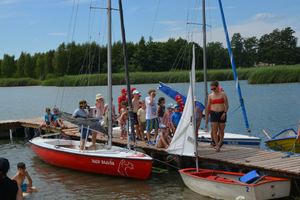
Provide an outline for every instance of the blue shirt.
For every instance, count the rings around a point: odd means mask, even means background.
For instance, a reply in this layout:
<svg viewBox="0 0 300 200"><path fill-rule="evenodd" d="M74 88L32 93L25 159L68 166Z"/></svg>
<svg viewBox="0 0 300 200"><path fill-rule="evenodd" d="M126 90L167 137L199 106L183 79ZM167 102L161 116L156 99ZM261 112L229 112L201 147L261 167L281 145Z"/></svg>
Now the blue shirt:
<svg viewBox="0 0 300 200"><path fill-rule="evenodd" d="M74 111L73 116L78 117L86 117L84 118L88 117L89 113L87 110L83 110L79 108L78 108Z"/></svg>
<svg viewBox="0 0 300 200"><path fill-rule="evenodd" d="M57 115L53 115L52 118L54 123L56 120L57 119L60 117Z"/></svg>
<svg viewBox="0 0 300 200"><path fill-rule="evenodd" d="M51 122L49 121L53 119L52 118L53 114L51 112L50 114L50 118L48 114L44 114L46 115L44 117L46 122L49 123Z"/></svg>
<svg viewBox="0 0 300 200"><path fill-rule="evenodd" d="M182 114L183 113L178 112L174 112L171 117L171 122L174 122L175 123L175 127L177 127L181 118Z"/></svg>

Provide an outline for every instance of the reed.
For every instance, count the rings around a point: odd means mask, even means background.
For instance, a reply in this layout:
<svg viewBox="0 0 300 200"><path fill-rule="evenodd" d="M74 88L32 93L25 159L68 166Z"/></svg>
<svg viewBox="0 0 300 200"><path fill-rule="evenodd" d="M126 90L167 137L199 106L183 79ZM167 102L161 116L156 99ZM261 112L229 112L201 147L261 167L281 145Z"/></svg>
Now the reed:
<svg viewBox="0 0 300 200"><path fill-rule="evenodd" d="M38 80L30 78L1 78L0 81L0 86L2 87L6 87L23 86L32 86L41 85L41 82Z"/></svg>
<svg viewBox="0 0 300 200"><path fill-rule="evenodd" d="M300 82L300 65L295 65L297 66L285 66L267 67L259 68L256 70L249 76L248 81L249 84L266 84L279 83L283 83Z"/></svg>
<svg viewBox="0 0 300 200"><path fill-rule="evenodd" d="M157 72L136 72L130 73L130 80L131 84L142 84L157 83L161 81L168 83L174 83L189 82L189 70L181 71ZM94 74L91 75L66 76L54 79L46 80L43 83L44 86L86 86L107 85L107 74ZM219 80L219 81L230 80L234 80L233 74L231 69L225 69L223 70L208 70L208 81ZM112 81L113 85L122 85L126 84L125 73L116 73L112 75ZM252 73L253 69L250 68L246 69L241 69L237 70L238 75L240 80L245 80ZM196 82L202 82L204 78L202 70L196 70Z"/></svg>

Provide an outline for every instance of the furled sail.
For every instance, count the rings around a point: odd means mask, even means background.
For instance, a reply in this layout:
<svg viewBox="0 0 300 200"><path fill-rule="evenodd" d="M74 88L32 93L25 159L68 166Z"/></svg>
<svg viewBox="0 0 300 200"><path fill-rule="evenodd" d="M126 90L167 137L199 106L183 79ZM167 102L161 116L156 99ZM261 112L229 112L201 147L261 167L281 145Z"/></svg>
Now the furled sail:
<svg viewBox="0 0 300 200"><path fill-rule="evenodd" d="M101 126L101 118L86 118L82 117L72 118L72 114L71 114L64 112L59 112L59 117L64 120L77 125L79 126L83 126L84 128L88 128L94 131L102 133L107 135L107 131Z"/></svg>

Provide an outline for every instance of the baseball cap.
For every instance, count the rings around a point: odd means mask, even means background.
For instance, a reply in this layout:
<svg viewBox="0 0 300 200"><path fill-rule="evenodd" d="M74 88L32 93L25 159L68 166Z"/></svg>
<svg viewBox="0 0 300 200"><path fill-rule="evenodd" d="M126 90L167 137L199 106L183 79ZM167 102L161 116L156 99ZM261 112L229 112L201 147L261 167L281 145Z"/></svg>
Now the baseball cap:
<svg viewBox="0 0 300 200"><path fill-rule="evenodd" d="M135 90L134 89L133 94L139 94L141 93L137 90Z"/></svg>
<svg viewBox="0 0 300 200"><path fill-rule="evenodd" d="M121 93L123 93L127 94L127 91L124 87L121 91Z"/></svg>
<svg viewBox="0 0 300 200"><path fill-rule="evenodd" d="M182 99L180 95L176 95L175 98L176 101L182 101Z"/></svg>

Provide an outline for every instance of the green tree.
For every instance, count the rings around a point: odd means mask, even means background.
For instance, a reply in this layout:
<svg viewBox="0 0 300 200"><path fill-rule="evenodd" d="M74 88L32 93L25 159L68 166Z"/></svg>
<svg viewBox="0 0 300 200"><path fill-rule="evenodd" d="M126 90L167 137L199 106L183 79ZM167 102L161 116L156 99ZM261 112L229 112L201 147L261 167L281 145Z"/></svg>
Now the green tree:
<svg viewBox="0 0 300 200"><path fill-rule="evenodd" d="M46 55L44 54L38 54L38 56L36 62L36 76L39 77L39 80L43 80L44 79L46 75L45 71L46 65Z"/></svg>
<svg viewBox="0 0 300 200"><path fill-rule="evenodd" d="M68 58L66 48L65 43L62 43L58 48L55 53L53 62L54 66L54 71L57 76L62 76L66 74L67 70L67 62Z"/></svg>
<svg viewBox="0 0 300 200"><path fill-rule="evenodd" d="M24 77L25 75L24 76L24 71L25 61L26 53L22 51L19 58L17 62L17 70L15 76L17 78Z"/></svg>
<svg viewBox="0 0 300 200"><path fill-rule="evenodd" d="M234 33L231 40L231 45L232 51L234 58L235 66L238 67L242 67L244 58L244 54L243 39L240 33Z"/></svg>
<svg viewBox="0 0 300 200"><path fill-rule="evenodd" d="M2 77L6 78L10 78L13 77L14 72L16 71L15 58L14 56L9 56L8 54L4 54L3 61L1 63L1 73Z"/></svg>

